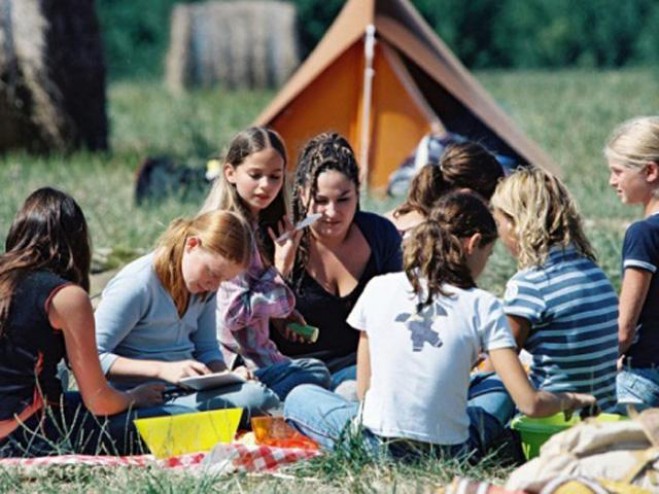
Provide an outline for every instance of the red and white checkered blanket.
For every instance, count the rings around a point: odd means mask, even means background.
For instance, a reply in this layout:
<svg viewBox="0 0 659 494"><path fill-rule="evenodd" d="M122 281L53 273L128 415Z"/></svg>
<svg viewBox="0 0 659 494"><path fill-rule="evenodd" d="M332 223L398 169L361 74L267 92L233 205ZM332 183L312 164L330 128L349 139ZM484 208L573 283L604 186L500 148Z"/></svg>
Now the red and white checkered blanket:
<svg viewBox="0 0 659 494"><path fill-rule="evenodd" d="M275 470L281 466L291 464L303 460L314 458L322 454L319 450L292 448L281 448L268 446L248 445L237 443L230 444L219 444L214 447L204 462L211 470L223 472L238 471L255 472Z"/></svg>
<svg viewBox="0 0 659 494"><path fill-rule="evenodd" d="M237 443L230 444L219 444L209 453L194 453L163 459L157 459L152 455L126 456L104 456L68 455L34 458L16 458L0 459L0 468L13 467L27 470L48 466L81 465L107 467L140 467L153 466L170 469L184 468L188 470L210 470L220 473L240 471L251 472L272 471L282 466L318 456L320 452L313 450L286 448L278 448L266 446L250 446Z"/></svg>

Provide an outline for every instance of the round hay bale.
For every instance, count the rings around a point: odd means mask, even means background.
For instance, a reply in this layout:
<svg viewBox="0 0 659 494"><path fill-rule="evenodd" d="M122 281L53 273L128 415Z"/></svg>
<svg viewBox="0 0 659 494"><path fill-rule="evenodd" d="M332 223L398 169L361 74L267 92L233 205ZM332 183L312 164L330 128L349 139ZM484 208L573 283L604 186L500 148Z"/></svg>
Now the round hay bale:
<svg viewBox="0 0 659 494"><path fill-rule="evenodd" d="M180 4L174 8L171 16L170 43L166 67L166 84L173 92L193 87L210 87L221 84L229 88L268 88L282 85L299 63L295 30L295 9L292 4L276 1L214 1L194 4Z"/></svg>
<svg viewBox="0 0 659 494"><path fill-rule="evenodd" d="M107 118L105 108L105 69L99 27L96 18L93 0L0 0L0 115L0 151L17 148L33 151L67 151L84 146L92 150L107 149Z"/></svg>

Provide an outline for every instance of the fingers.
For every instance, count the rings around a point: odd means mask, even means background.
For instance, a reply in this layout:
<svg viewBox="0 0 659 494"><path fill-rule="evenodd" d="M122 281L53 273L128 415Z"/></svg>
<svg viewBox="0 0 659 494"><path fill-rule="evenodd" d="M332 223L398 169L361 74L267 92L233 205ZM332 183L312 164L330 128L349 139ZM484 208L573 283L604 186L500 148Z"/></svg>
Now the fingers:
<svg viewBox="0 0 659 494"><path fill-rule="evenodd" d="M301 313L296 309L294 309L292 313L289 316L289 320L293 322L296 322L303 325L306 325L307 323L305 319Z"/></svg>
<svg viewBox="0 0 659 494"><path fill-rule="evenodd" d="M247 380L258 380L258 379L250 369L249 369L245 366L240 366L233 370L232 372L242 377Z"/></svg>
<svg viewBox="0 0 659 494"><path fill-rule="evenodd" d="M211 373L210 369L204 364L200 362L192 360L188 361L188 369L193 372L187 376L202 375Z"/></svg>

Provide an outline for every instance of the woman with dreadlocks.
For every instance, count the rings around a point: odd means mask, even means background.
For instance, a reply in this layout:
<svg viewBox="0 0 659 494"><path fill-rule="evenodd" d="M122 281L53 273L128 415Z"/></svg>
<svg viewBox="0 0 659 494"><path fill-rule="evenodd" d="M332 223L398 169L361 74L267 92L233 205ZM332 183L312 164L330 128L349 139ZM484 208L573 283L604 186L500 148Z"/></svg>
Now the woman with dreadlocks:
<svg viewBox="0 0 659 494"><path fill-rule="evenodd" d="M270 335L284 354L297 357L315 357L325 362L332 374L332 387L336 388L342 382L353 381L345 387L354 387L356 376L356 357L358 334L346 322L347 317L366 284L373 276L401 270L400 236L391 222L378 215L360 211L359 202L359 170L352 148L344 137L335 133L323 133L311 139L302 150L297 165L293 193L293 214L295 223L311 214L320 213L321 217L308 228L277 244L275 250L275 265L286 278L296 295L296 308L309 325L319 327L319 337L314 343L289 340L281 331L272 330Z"/></svg>

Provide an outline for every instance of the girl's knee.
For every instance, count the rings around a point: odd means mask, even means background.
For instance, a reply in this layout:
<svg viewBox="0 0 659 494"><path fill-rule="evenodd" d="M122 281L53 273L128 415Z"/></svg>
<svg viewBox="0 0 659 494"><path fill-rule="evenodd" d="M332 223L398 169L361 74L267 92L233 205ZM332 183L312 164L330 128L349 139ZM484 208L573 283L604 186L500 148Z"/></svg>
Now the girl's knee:
<svg viewBox="0 0 659 494"><path fill-rule="evenodd" d="M287 411L293 411L300 408L307 409L312 408L314 403L318 403L320 396L330 392L314 384L302 384L295 387L288 395L284 404L284 413L287 417Z"/></svg>

